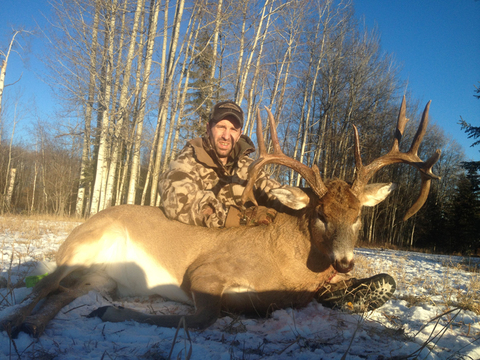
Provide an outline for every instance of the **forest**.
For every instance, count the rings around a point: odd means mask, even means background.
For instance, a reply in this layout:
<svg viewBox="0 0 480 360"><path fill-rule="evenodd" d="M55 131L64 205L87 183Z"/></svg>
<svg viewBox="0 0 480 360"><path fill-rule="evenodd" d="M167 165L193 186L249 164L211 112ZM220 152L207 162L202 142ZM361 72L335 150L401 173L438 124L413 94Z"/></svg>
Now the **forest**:
<svg viewBox="0 0 480 360"><path fill-rule="evenodd" d="M374 29L365 29L359 24L350 1L336 0L216 0L51 0L52 14L47 27L40 30L50 44L41 57L48 71L44 76L62 107L53 120L47 121L39 117L28 143L15 141L15 127L25 110L13 94L15 86L5 86L4 81L12 51L21 52L20 42L32 34L26 29L14 29L9 45L1 48L2 62L0 86L0 211L4 214L48 214L86 218L110 206L122 204L158 205L157 180L188 139L203 134L210 110L217 101L232 99L245 111L244 133L256 141L254 120L258 108L266 119L265 106L271 109L277 121L283 152L309 166L318 165L324 179L339 178L350 182L354 176L353 125L359 129L362 159L365 165L390 150L401 100L406 95L408 122L402 142L402 151L408 150L417 129L425 104L420 104L399 75L399 68L392 55L382 50L379 36ZM375 175L371 182L395 182L398 188L381 205L363 210L362 242L449 253L476 254L480 249L480 209L478 167L467 165L461 145L450 139L442 128L431 123L419 151L419 157L426 161L438 148L443 153L432 171L442 178L433 182L427 202L419 213L407 221L401 219L418 195L421 179L418 171L406 165L389 166ZM298 174L280 166L271 166L265 170L283 184L304 185ZM463 121L464 130L475 132L475 128Z"/></svg>

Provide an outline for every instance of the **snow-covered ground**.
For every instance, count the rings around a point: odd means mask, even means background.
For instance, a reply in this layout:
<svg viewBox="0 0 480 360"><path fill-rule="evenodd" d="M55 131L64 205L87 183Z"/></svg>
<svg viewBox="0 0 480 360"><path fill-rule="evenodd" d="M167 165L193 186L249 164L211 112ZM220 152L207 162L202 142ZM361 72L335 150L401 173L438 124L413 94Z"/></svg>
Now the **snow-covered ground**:
<svg viewBox="0 0 480 360"><path fill-rule="evenodd" d="M110 300L93 291L77 299L63 309L49 325L39 340L22 333L12 341L5 332L0 333L0 359L135 359L166 359L172 350L171 358L182 359L191 355L191 359L401 359L480 359L480 316L468 309L480 311L480 272L470 271L480 260L387 250L357 249L357 276L368 276L381 272L390 273L397 281L396 296L381 308L362 316L334 311L314 302L305 308L296 310L288 309L277 311L268 319L254 319L223 317L205 331L192 331L161 328L132 322L118 323L103 323L97 318L84 317L97 307L110 304ZM20 283L13 292L4 287L0 289L0 318L6 316L30 291L21 282L25 275L41 260L52 260L56 250L66 237L72 225L46 222L40 224L31 221L10 230L7 225L0 226L0 242L2 249L0 287ZM190 312L190 307L163 298L126 298L116 304L158 314Z"/></svg>

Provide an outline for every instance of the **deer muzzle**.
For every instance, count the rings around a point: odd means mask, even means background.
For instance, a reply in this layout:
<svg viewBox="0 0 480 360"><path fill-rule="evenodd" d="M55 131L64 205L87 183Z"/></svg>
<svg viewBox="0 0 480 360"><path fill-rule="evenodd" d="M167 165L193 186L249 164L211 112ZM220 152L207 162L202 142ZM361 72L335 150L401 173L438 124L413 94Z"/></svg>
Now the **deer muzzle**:
<svg viewBox="0 0 480 360"><path fill-rule="evenodd" d="M352 257L346 257L338 258L333 261L333 266L336 271L340 273L347 273L351 271L354 267L355 262L352 253Z"/></svg>

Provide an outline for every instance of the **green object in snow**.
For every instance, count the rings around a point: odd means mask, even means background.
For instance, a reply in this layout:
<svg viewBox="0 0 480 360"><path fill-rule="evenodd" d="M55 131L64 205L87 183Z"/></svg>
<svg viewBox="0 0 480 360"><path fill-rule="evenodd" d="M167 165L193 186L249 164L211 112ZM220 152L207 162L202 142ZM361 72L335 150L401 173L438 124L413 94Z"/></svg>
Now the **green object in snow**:
<svg viewBox="0 0 480 360"><path fill-rule="evenodd" d="M48 275L48 272L42 275L32 276L27 276L25 279L25 283L27 288L30 288L35 286L40 280Z"/></svg>

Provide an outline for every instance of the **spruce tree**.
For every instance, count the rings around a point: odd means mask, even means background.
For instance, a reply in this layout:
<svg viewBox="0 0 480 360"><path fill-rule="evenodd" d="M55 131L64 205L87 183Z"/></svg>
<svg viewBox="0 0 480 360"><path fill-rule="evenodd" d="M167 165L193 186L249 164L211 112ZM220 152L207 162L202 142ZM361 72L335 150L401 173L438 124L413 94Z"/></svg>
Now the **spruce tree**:
<svg viewBox="0 0 480 360"><path fill-rule="evenodd" d="M468 138L473 138L475 141L471 144L471 148L480 144L480 127L474 126L467 122L461 118L459 123L461 127L465 132L468 136ZM478 173L480 170L480 161L472 161L468 162L464 162L463 165L470 174L470 176L473 176L479 177ZM480 100L480 88L476 88L474 97ZM477 174L473 175L473 172L477 172Z"/></svg>
<svg viewBox="0 0 480 360"><path fill-rule="evenodd" d="M191 80L189 85L192 89L186 102L189 112L194 114L191 121L186 126L186 130L194 137L202 134L205 130L205 126L208 121L211 110L215 102L219 101L218 97L222 89L218 89L217 80L213 78L213 84L210 78L212 69L213 59L213 51L210 40L210 34L207 30L203 30L199 36L195 51L194 61L189 76ZM214 99L210 96L214 93Z"/></svg>
<svg viewBox="0 0 480 360"><path fill-rule="evenodd" d="M451 241L451 246L449 250L452 252L461 252L464 254L474 254L480 247L480 195L477 176L472 176L467 174L460 177L447 215L448 219L449 237Z"/></svg>

